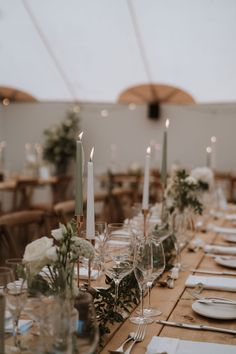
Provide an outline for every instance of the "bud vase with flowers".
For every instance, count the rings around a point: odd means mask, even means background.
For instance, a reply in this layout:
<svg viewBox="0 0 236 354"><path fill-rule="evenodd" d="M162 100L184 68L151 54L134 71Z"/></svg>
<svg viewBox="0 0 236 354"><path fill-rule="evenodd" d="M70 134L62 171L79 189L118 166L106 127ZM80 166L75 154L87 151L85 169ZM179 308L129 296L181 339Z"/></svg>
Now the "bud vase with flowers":
<svg viewBox="0 0 236 354"><path fill-rule="evenodd" d="M88 241L77 236L76 231L76 222L71 222L66 225L60 224L60 228L52 231L52 238L43 237L32 242L26 246L25 252L23 258L23 263L29 291L32 297L40 293L44 296L49 296L54 298L54 302L51 308L51 315L49 319L52 323L54 339L51 344L58 353L69 353L72 343L72 336L70 336L76 329L76 311L74 306L80 296L75 275L75 268L80 257L84 257L92 261L95 253L93 245Z"/></svg>

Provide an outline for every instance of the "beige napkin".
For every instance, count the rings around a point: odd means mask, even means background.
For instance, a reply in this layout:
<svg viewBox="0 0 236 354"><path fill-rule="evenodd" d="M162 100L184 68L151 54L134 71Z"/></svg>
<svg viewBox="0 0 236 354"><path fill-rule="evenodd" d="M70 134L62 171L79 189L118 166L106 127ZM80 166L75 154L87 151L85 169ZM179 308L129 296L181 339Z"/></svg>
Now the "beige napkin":
<svg viewBox="0 0 236 354"><path fill-rule="evenodd" d="M88 279L88 269L83 267L80 267L79 270L80 275L80 279ZM91 273L91 280L96 280L98 278L98 274L99 274L97 270L92 270ZM77 269L75 269L75 274L77 277Z"/></svg>
<svg viewBox="0 0 236 354"><path fill-rule="evenodd" d="M209 228L212 230L217 233L226 234L236 234L236 228L222 227L215 225L211 224L210 226L209 224Z"/></svg>
<svg viewBox="0 0 236 354"><path fill-rule="evenodd" d="M84 267L80 266L79 270L80 274L80 279L88 279L88 269ZM91 280L96 280L98 277L98 271L96 270L92 270L91 273ZM40 273L43 277L45 274L45 273L49 275L50 273L48 268L46 267L45 266L42 270L42 272ZM75 268L74 273L75 271L75 276L77 276L77 268Z"/></svg>
<svg viewBox="0 0 236 354"><path fill-rule="evenodd" d="M204 250L206 253L221 254L225 254L236 255L236 247L227 246L209 245L205 245Z"/></svg>
<svg viewBox="0 0 236 354"><path fill-rule="evenodd" d="M146 354L155 354L163 352L167 352L169 354L200 354L198 353L205 354L211 353L218 354L235 354L236 350L235 345L230 345L218 344L206 342L198 342L182 340L174 338L162 337L156 337L155 335L152 339L147 348Z"/></svg>
<svg viewBox="0 0 236 354"><path fill-rule="evenodd" d="M212 289L219 290L236 292L236 279L232 278L228 278L221 276L205 276L189 275L185 283L186 287L194 287L198 284L201 283L205 289Z"/></svg>

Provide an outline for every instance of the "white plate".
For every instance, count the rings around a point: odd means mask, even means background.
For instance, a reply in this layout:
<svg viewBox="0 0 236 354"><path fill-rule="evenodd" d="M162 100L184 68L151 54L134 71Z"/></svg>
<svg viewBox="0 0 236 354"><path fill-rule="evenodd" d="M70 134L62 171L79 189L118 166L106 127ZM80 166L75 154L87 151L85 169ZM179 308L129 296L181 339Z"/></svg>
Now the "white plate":
<svg viewBox="0 0 236 354"><path fill-rule="evenodd" d="M232 242L232 243L236 243L236 235L224 235L223 237L225 241Z"/></svg>
<svg viewBox="0 0 236 354"><path fill-rule="evenodd" d="M214 258L215 262L220 265L231 268L236 268L236 257L218 256Z"/></svg>
<svg viewBox="0 0 236 354"><path fill-rule="evenodd" d="M195 301L192 305L192 310L197 313L208 318L219 319L229 320L236 319L236 307L235 305L227 304L206 304Z"/></svg>

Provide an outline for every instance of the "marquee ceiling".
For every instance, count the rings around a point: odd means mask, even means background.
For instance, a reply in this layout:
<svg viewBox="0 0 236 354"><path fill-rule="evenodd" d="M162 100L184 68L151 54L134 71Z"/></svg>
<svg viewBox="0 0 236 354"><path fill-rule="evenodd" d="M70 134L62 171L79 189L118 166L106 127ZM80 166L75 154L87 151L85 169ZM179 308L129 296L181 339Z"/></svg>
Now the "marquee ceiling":
<svg viewBox="0 0 236 354"><path fill-rule="evenodd" d="M236 0L230 0L84 0L0 0L0 86L13 88L24 91L39 100L65 101L116 102L120 94L129 87L152 83L176 87L188 93L197 102L236 102Z"/></svg>

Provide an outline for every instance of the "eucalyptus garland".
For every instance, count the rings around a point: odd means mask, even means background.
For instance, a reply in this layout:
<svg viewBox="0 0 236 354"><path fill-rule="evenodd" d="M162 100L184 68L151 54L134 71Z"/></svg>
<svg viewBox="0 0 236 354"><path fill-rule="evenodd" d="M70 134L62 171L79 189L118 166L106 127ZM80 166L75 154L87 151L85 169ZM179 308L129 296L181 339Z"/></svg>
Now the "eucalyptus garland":
<svg viewBox="0 0 236 354"><path fill-rule="evenodd" d="M119 310L119 312L114 311L115 286L113 280L106 276L106 280L107 288L98 288L95 293L93 290L94 302L97 318L99 325L100 336L101 340L101 345L103 340L103 336L110 333L110 326L116 323L120 323L124 321L124 320L139 303L140 297L139 287L133 271L124 278L121 282L119 286L119 295L116 306Z"/></svg>

